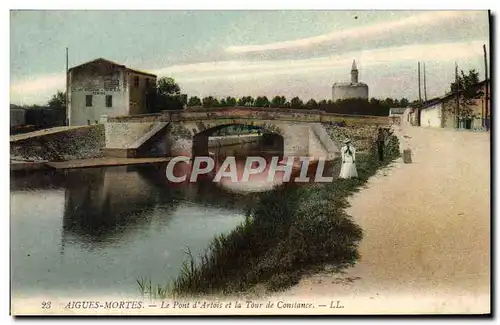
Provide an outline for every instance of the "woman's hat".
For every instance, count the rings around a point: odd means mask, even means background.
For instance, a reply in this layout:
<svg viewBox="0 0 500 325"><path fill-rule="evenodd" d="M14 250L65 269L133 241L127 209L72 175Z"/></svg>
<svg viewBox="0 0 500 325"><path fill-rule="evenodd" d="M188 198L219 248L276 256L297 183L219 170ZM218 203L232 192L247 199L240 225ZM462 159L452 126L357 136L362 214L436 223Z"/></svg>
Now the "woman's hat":
<svg viewBox="0 0 500 325"><path fill-rule="evenodd" d="M345 138L344 143L346 143L346 144L351 142L351 140L350 139L346 139Z"/></svg>

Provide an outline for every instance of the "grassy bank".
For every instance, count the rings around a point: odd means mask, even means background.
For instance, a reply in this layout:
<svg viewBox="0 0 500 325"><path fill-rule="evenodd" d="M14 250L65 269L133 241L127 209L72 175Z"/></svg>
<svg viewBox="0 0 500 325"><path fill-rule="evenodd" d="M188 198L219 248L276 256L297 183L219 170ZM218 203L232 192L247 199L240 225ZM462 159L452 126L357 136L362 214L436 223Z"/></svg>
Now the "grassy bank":
<svg viewBox="0 0 500 325"><path fill-rule="evenodd" d="M396 137L391 136L386 151L387 159L383 162L378 162L374 148L363 154L359 154L357 161L359 179L337 180L331 183L320 183L298 186L293 183L288 183L272 191L262 193L256 205L251 208L244 223L226 235L220 235L214 239L201 259L191 256L183 266L181 274L168 287L145 285L147 281L142 280L138 281L142 292L162 296L169 294L177 295L210 294L218 293L227 294L246 291L259 284L263 284L268 290L273 291L285 289L297 283L303 275L326 265L332 265L340 269L353 265L358 259L357 245L362 238L362 230L344 211L348 204L347 197L359 189L380 168L386 165L399 155L399 144Z"/></svg>

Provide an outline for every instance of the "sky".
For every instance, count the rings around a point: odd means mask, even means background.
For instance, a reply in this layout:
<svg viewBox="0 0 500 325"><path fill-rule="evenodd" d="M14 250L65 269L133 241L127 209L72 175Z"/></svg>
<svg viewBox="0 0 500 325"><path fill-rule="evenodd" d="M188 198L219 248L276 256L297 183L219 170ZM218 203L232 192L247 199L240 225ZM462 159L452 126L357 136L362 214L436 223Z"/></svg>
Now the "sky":
<svg viewBox="0 0 500 325"><path fill-rule="evenodd" d="M479 72L480 79L484 79L483 43L489 48L488 11L201 11L39 11L10 11L10 102L16 104L45 104L56 91L65 89L65 47L69 48L69 67L98 58L103 58L124 64L131 68L147 71L162 77L173 77L188 96L213 96L217 97L268 96L283 95L290 99L297 95L305 101L309 99L331 99L331 88L334 82L349 81L352 62L355 58L359 71L359 81L369 85L369 97L384 98L388 97L418 99L417 61L425 62L428 99L444 95L454 78L455 63L466 72L471 68Z"/></svg>

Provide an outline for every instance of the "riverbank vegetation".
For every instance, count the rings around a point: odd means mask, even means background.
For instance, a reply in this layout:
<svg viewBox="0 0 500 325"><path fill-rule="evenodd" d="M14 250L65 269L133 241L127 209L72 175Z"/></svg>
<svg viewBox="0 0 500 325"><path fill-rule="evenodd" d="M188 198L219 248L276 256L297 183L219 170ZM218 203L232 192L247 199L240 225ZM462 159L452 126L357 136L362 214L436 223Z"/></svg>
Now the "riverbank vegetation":
<svg viewBox="0 0 500 325"><path fill-rule="evenodd" d="M199 259L188 253L188 261L184 263L181 273L175 280L166 287L148 285L149 293L178 296L204 294L228 294L248 291L254 286L263 284L269 291L283 290L297 283L303 275L329 265L339 270L353 265L359 257L357 247L362 237L362 229L346 214L345 209L348 205L347 197L354 192L358 191L378 169L387 165L399 155L399 143L398 138L390 134L386 148L386 161L378 162L375 146L357 158L358 179L336 180L331 183L314 183L299 186L295 183L287 183L274 190L260 194L259 200L248 212L245 222L228 234L220 235L213 240L204 254ZM141 292L148 293L145 288L143 279Z"/></svg>

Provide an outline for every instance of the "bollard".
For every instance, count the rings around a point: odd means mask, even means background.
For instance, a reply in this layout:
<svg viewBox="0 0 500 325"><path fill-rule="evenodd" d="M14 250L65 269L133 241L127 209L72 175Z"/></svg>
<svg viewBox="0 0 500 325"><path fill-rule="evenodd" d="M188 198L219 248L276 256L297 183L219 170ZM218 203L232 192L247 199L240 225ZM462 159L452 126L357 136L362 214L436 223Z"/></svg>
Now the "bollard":
<svg viewBox="0 0 500 325"><path fill-rule="evenodd" d="M411 153L411 149L406 149L404 150L403 151L403 162L407 164L412 163Z"/></svg>

